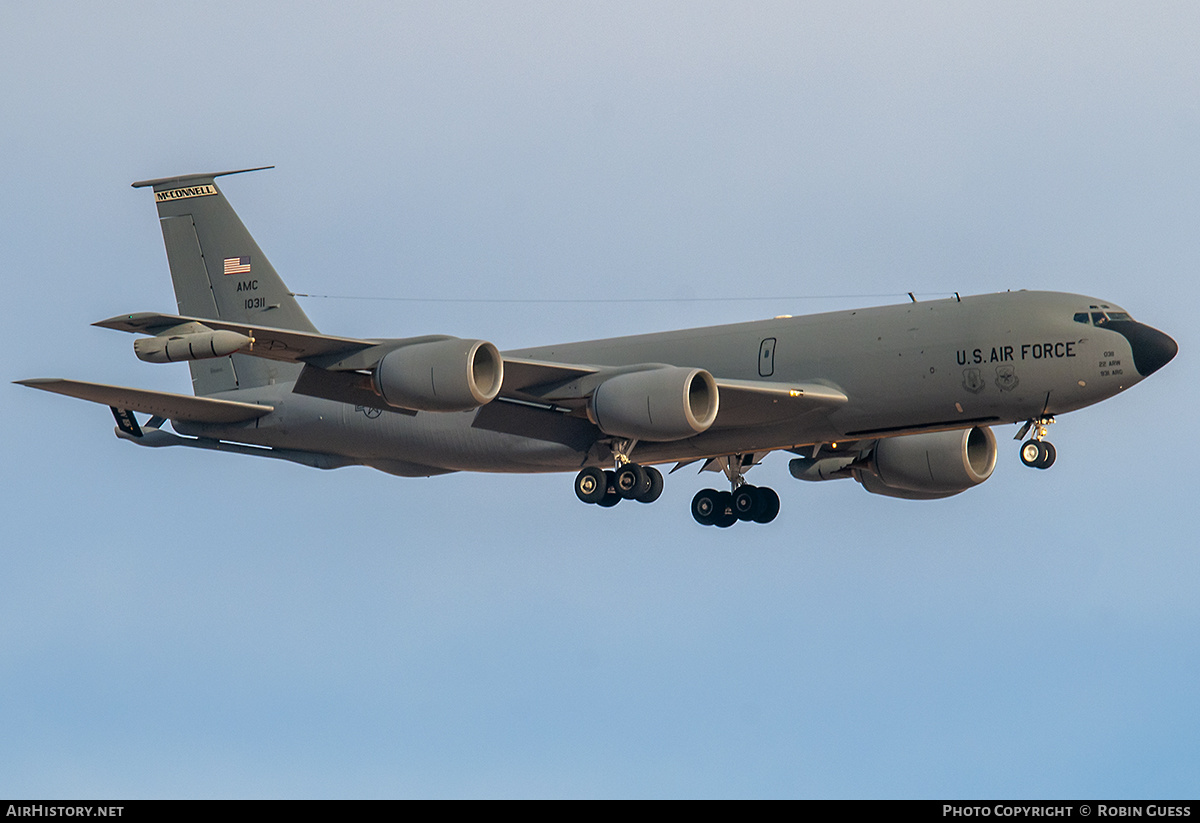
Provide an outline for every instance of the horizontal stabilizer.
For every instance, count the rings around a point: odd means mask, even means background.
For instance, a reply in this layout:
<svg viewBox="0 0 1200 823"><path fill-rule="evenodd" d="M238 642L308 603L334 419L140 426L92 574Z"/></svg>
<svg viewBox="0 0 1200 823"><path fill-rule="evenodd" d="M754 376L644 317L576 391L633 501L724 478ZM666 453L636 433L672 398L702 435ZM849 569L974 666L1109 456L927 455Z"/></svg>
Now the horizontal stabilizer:
<svg viewBox="0 0 1200 823"><path fill-rule="evenodd" d="M162 178L138 181L131 184L132 188L140 188L154 186L164 186L168 184L184 184L188 182L238 174L255 171L273 169L273 165L267 166L207 173L199 173Z"/></svg>
<svg viewBox="0 0 1200 823"><path fill-rule="evenodd" d="M114 408L141 412L169 419L201 423L227 424L249 421L273 412L272 406L209 398L55 378L39 378L15 381L22 385L106 405Z"/></svg>

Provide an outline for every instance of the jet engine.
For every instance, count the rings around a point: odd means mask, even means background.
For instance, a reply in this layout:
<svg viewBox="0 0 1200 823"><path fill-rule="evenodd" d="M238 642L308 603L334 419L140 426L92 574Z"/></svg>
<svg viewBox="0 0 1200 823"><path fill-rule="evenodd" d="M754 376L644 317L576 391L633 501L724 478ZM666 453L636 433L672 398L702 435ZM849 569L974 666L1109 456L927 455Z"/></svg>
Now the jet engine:
<svg viewBox="0 0 1200 823"><path fill-rule="evenodd" d="M998 448L994 434L986 427L974 427L970 429L901 436L879 440L871 455L869 469L856 469L853 475L868 492L907 499L937 499L952 496L987 480L995 468Z"/></svg>
<svg viewBox="0 0 1200 823"><path fill-rule="evenodd" d="M998 457L995 435L986 426L969 429L900 436L877 440L869 452L812 458L800 457L790 461L789 470L795 478L808 481L820 481L853 477L870 493L907 499L937 499L952 496L985 481L993 471Z"/></svg>
<svg viewBox="0 0 1200 823"><path fill-rule="evenodd" d="M496 347L487 341L450 338L404 346L387 353L375 367L372 377L373 387L388 405L409 410L448 412L470 410L490 402L499 393L503 380L503 360Z"/></svg>
<svg viewBox="0 0 1200 823"><path fill-rule="evenodd" d="M652 441L670 441L684 439L706 431L716 419L719 402L718 388L711 374L703 369L663 366L640 371L623 373L603 381L592 394L587 410L589 419L608 435Z"/></svg>

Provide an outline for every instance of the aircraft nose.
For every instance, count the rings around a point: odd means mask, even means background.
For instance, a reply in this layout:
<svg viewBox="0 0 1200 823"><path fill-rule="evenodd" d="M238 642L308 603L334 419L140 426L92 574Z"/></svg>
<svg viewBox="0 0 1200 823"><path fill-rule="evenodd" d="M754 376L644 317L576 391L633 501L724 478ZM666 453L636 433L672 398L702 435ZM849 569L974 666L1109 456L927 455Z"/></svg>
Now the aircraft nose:
<svg viewBox="0 0 1200 823"><path fill-rule="evenodd" d="M1175 340L1163 332L1142 323L1132 322L1127 328L1121 329L1121 333L1129 340L1137 370L1144 378L1163 367L1175 357L1178 351L1178 345Z"/></svg>

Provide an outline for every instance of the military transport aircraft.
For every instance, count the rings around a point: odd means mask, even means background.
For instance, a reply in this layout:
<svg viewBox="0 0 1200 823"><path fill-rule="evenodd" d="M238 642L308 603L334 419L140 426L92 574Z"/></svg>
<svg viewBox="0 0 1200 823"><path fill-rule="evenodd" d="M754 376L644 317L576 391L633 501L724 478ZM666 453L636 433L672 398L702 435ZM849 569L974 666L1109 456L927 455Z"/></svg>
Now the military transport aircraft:
<svg viewBox="0 0 1200 823"><path fill-rule="evenodd" d="M573 488L581 501L607 507L626 499L650 503L662 493L663 477L654 464L692 465L726 474L729 490L703 489L692 500L692 515L700 524L727 527L740 520L769 523L780 511L775 491L745 483L745 473L771 451L791 451L790 473L799 480L854 479L871 493L911 499L948 498L988 479L997 461L993 424L1018 423L1021 461L1043 470L1056 460L1046 429L1055 416L1096 403L1129 388L1171 361L1177 343L1110 302L1073 294L1017 291L499 352L491 342L436 335L394 339L359 339L322 334L313 326L215 183L217 177L257 168L139 181L154 192L180 314L134 313L97 322L102 327L144 335L133 342L137 358L154 363L188 361L195 396L61 379L18 380L24 385L111 406L118 437L145 446L183 446L278 458L324 469L361 464L400 476L427 476L457 471L530 472L578 471Z"/></svg>

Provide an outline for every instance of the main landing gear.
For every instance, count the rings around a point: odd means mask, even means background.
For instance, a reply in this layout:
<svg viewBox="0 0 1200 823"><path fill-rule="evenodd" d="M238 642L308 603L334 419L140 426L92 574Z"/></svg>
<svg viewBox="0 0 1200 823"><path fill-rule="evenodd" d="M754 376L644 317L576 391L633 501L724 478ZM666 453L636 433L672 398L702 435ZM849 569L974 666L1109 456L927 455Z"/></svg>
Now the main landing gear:
<svg viewBox="0 0 1200 823"><path fill-rule="evenodd" d="M651 503L658 499L663 490L664 483L662 475L655 467L643 467L633 463L625 463L617 469L605 471L595 467L584 468L576 477L574 486L576 495L581 501L607 507L613 506L625 499L646 503Z"/></svg>
<svg viewBox="0 0 1200 823"><path fill-rule="evenodd" d="M701 525L714 525L720 528L727 528L740 520L747 522L768 523L774 520L780 509L780 499L773 489L766 487L755 487L744 482L743 471L753 464L753 456L744 459L740 454L715 459L730 480L731 490L727 492L704 488L694 496L691 506L693 518Z"/></svg>
<svg viewBox="0 0 1200 823"><path fill-rule="evenodd" d="M1033 468L1046 469L1054 464L1056 457L1056 448L1048 441L1044 440L1048 431L1048 426L1054 422L1054 417L1046 416L1028 421L1018 432L1014 439L1019 440L1025 436L1032 427L1034 433L1031 439L1022 444L1020 451L1020 458L1025 465Z"/></svg>
<svg viewBox="0 0 1200 823"><path fill-rule="evenodd" d="M701 525L714 525L721 528L727 528L740 520L748 522L769 523L779 514L780 500L776 492L768 487L759 487L743 484L731 492L706 489L699 491L692 500L691 509L694 519Z"/></svg>
<svg viewBox="0 0 1200 823"><path fill-rule="evenodd" d="M691 512L698 523L726 528L739 521L766 523L773 521L780 511L780 498L772 488L751 486L744 481L743 473L755 463L753 454L712 457L704 467L718 466L730 480L731 491L702 490L692 499ZM603 470L597 467L586 467L577 474L574 484L575 493L582 502L607 507L615 506L623 500L635 500L642 503L655 502L663 492L663 475L655 467L641 466L628 460L632 445L622 441L615 450L616 470Z"/></svg>

